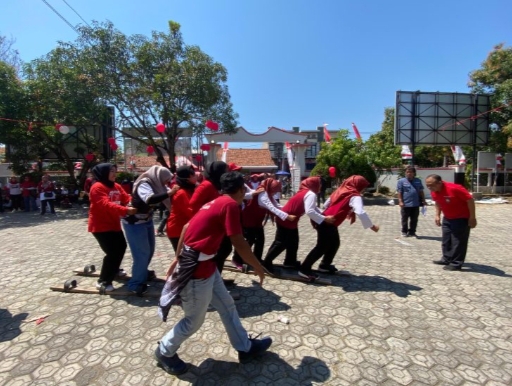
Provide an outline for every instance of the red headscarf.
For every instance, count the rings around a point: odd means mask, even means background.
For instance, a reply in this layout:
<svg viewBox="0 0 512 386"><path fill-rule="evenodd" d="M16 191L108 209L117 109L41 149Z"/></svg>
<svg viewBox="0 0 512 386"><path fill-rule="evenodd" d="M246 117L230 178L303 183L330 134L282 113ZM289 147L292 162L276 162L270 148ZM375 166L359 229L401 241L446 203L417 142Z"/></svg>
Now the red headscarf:
<svg viewBox="0 0 512 386"><path fill-rule="evenodd" d="M281 182L277 180L270 178L266 178L260 185L260 187L263 187L265 191L268 195L269 197L273 197L276 193L281 192L282 188Z"/></svg>
<svg viewBox="0 0 512 386"><path fill-rule="evenodd" d="M332 205L347 197L356 195L360 195L360 192L365 188L370 185L368 181L362 176L358 175L353 175L344 180L341 186L331 195L330 200Z"/></svg>
<svg viewBox="0 0 512 386"><path fill-rule="evenodd" d="M321 181L320 177L309 177L302 181L300 186L299 191L306 189L310 190L316 194L320 192L321 185Z"/></svg>

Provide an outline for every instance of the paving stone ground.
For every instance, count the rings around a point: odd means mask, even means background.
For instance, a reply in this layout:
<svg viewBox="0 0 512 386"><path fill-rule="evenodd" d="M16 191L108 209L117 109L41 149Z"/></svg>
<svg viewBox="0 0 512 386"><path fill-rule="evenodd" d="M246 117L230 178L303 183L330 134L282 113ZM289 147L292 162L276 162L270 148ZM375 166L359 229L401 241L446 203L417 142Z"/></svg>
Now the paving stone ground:
<svg viewBox="0 0 512 386"><path fill-rule="evenodd" d="M49 291L50 285L61 284L72 275L71 271L88 263L101 264L102 254L95 240L86 230L86 212L80 209L62 210L55 216L32 213L0 213L1 298L0 303L0 385L355 385L512 385L512 264L511 253L512 205L478 205L478 227L472 231L466 265L462 272L448 272L430 262L440 257L440 229L434 226L433 207L419 223L418 232L420 239L396 238L400 233L398 206L368 206L367 211L382 230L378 234L362 229L360 223L340 227L342 245L336 257L336 265L351 272L352 277L333 277L333 286L320 286L268 278L261 288L251 276L229 272L224 276L236 279L241 298L236 304L244 325L251 334L269 334L275 340L269 353L246 365L238 364L236 352L230 345L219 318L215 312L208 313L203 328L180 347L180 356L192 364L190 372L175 378L156 367L152 355L158 340L182 315L180 308L173 308L167 324L160 321L156 313L157 299L60 293ZM158 238L156 254L152 266L160 276L164 274L170 260L171 245L166 238ZM305 218L300 223L300 258L304 257L315 243L316 234ZM266 225L267 247L273 239L274 227ZM128 249L123 266L130 271L131 259ZM80 286L95 281L88 278L77 278ZM280 316L289 317L289 325L278 322ZM43 323L36 324L35 318L48 315Z"/></svg>

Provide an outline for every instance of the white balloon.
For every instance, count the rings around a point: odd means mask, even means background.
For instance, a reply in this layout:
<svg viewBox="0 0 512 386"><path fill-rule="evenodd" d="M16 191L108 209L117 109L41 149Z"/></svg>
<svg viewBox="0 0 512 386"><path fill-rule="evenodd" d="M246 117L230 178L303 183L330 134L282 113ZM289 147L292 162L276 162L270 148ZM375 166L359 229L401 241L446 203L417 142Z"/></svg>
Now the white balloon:
<svg viewBox="0 0 512 386"><path fill-rule="evenodd" d="M59 129L60 133L64 134L68 134L70 131L69 127L64 125L62 127L61 125Z"/></svg>

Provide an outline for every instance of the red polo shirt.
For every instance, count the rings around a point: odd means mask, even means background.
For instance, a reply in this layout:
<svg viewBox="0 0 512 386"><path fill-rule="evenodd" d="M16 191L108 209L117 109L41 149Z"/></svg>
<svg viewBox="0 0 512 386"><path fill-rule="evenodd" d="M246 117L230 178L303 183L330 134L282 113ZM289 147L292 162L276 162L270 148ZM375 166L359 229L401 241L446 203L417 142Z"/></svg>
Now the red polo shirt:
<svg viewBox="0 0 512 386"><path fill-rule="evenodd" d="M467 201L473 198L465 188L461 185L443 181L443 188L438 192L431 191L432 198L440 208L444 216L448 219L459 219L464 218L469 219L469 211Z"/></svg>

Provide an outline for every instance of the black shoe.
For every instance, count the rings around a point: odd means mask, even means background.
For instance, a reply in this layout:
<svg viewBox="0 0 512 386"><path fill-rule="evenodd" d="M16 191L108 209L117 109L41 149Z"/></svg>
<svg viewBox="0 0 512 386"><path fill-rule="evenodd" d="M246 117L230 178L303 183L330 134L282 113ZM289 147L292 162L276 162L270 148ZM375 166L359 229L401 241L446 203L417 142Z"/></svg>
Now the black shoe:
<svg viewBox="0 0 512 386"><path fill-rule="evenodd" d="M462 267L462 265L451 265L451 264L443 267L444 270L451 271L460 271Z"/></svg>
<svg viewBox="0 0 512 386"><path fill-rule="evenodd" d="M184 373L188 371L188 364L179 358L177 354L171 357L167 357L161 354L158 346L154 354L157 361L157 365L162 368L168 373L172 375L179 375Z"/></svg>
<svg viewBox="0 0 512 386"><path fill-rule="evenodd" d="M406 236L408 237L412 237L417 238L419 237L415 234L417 233L410 233Z"/></svg>
<svg viewBox="0 0 512 386"><path fill-rule="evenodd" d="M297 261L293 262L286 262L286 260L283 264L283 267L286 268L295 269L299 269L301 265L301 263Z"/></svg>
<svg viewBox="0 0 512 386"><path fill-rule="evenodd" d="M320 265L318 269L319 273L320 272L326 273L333 274L339 270L333 265Z"/></svg>
<svg viewBox="0 0 512 386"><path fill-rule="evenodd" d="M443 259L439 259L441 260L435 260L431 261L435 264L440 265L449 265L449 262Z"/></svg>
<svg viewBox="0 0 512 386"><path fill-rule="evenodd" d="M146 284L142 284L138 285L136 290L132 290L132 292L136 294L136 295L141 297L142 295L148 291L148 285Z"/></svg>
<svg viewBox="0 0 512 386"><path fill-rule="evenodd" d="M151 281L157 278L156 274L154 270L148 270L147 277L147 281Z"/></svg>
<svg viewBox="0 0 512 386"><path fill-rule="evenodd" d="M251 349L247 352L238 351L239 361L241 363L247 363L255 357L263 353L268 350L272 343L272 339L270 337L266 337L261 339L249 338L251 342Z"/></svg>
<svg viewBox="0 0 512 386"><path fill-rule="evenodd" d="M223 282L226 287L233 286L235 282L235 280L233 279L223 279Z"/></svg>
<svg viewBox="0 0 512 386"><path fill-rule="evenodd" d="M274 267L272 262L268 262L264 260L261 264L270 274L274 275L275 273Z"/></svg>

